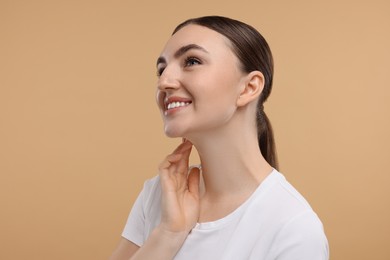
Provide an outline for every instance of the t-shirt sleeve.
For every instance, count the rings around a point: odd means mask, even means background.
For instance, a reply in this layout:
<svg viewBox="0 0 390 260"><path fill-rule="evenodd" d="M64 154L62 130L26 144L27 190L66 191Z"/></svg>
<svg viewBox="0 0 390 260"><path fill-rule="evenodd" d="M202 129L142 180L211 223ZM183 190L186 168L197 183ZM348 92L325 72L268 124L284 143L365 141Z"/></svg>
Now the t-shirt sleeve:
<svg viewBox="0 0 390 260"><path fill-rule="evenodd" d="M313 211L309 210L300 214L284 225L278 234L273 245L272 254L276 260L329 260L329 253L328 242L324 232L323 227L321 222Z"/></svg>
<svg viewBox="0 0 390 260"><path fill-rule="evenodd" d="M122 233L122 237L123 237L137 245L142 246L144 239L145 218L144 205L146 193L146 189L144 184L144 188L138 196L132 208L127 220L126 224Z"/></svg>

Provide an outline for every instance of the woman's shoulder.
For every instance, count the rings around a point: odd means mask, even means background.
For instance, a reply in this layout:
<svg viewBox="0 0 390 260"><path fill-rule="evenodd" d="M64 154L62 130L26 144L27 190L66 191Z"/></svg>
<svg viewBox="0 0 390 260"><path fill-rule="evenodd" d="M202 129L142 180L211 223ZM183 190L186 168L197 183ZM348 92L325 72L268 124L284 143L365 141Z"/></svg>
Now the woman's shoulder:
<svg viewBox="0 0 390 260"><path fill-rule="evenodd" d="M143 190L142 191L144 198L144 204L149 204L155 201L156 201L155 197L160 197L161 193L160 179L159 175L157 175L153 177L148 179L144 182Z"/></svg>
<svg viewBox="0 0 390 260"><path fill-rule="evenodd" d="M159 175L157 175L148 179L144 182L144 189L150 189L148 190L158 187L160 182L160 178Z"/></svg>
<svg viewBox="0 0 390 260"><path fill-rule="evenodd" d="M277 204L281 204L286 206L286 209L296 209L300 211L310 210L312 209L309 203L305 197L291 184L283 174L276 170L274 170L271 175L269 182L270 182L269 186L273 186L268 189L268 199L272 201Z"/></svg>
<svg viewBox="0 0 390 260"><path fill-rule="evenodd" d="M292 220L301 216L308 216L317 220L318 218L311 206L301 193L292 185L287 180L284 175L276 170L274 170L263 182L255 192L249 209L250 214L259 215L265 222L274 224L276 228L284 225Z"/></svg>
<svg viewBox="0 0 390 260"><path fill-rule="evenodd" d="M323 225L319 217L305 198L286 178L282 173L274 170L267 180L264 186L263 192L257 195L257 201L252 206L253 212L258 215L255 219L263 219L262 225L267 226L267 230L274 234L268 236L274 236L273 253L282 259L289 259L295 252L298 256L307 253L308 256L314 256L305 259L327 259L328 251L328 244Z"/></svg>

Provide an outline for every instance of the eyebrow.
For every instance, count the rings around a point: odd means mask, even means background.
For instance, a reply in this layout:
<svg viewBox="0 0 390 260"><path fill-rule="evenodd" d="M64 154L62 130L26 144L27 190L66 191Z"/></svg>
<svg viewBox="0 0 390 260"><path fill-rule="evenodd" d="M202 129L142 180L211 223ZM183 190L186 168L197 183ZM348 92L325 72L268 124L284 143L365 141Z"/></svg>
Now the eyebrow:
<svg viewBox="0 0 390 260"><path fill-rule="evenodd" d="M177 58L178 58L183 55L187 52L193 49L202 51L206 53L208 53L208 51L202 47L196 44L190 44L183 46L177 50L174 54L174 57ZM156 65L157 65L161 63L166 63L166 59L162 56L160 56L157 60Z"/></svg>

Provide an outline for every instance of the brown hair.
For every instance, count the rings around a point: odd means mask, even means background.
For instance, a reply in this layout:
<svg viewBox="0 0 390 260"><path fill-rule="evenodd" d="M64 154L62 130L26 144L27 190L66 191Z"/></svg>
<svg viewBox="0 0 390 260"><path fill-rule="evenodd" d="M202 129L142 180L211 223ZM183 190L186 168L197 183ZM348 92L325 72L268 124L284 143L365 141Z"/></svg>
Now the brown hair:
<svg viewBox="0 0 390 260"><path fill-rule="evenodd" d="M217 16L206 16L197 18L190 19L178 25L173 32L174 34L186 25L194 24L206 27L223 35L231 41L233 51L241 62L241 68L244 72L249 73L253 71L259 71L263 73L265 80L264 88L259 98L257 105L257 116L256 114L258 137L258 143L262 154L269 164L276 169L278 169L278 164L274 139L273 131L269 120L264 111L263 103L266 101L272 90L273 72L273 60L271 51L268 44L262 35L253 27L240 21L225 17Z"/></svg>

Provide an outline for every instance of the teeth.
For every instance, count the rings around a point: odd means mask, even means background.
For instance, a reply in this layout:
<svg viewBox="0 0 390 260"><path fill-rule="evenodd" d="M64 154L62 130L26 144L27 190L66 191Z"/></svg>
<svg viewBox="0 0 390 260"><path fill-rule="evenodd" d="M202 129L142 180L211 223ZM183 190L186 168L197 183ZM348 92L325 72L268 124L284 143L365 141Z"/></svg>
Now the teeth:
<svg viewBox="0 0 390 260"><path fill-rule="evenodd" d="M180 107L186 106L190 104L190 102L172 102L168 104L167 107L168 110L171 109L175 108Z"/></svg>

